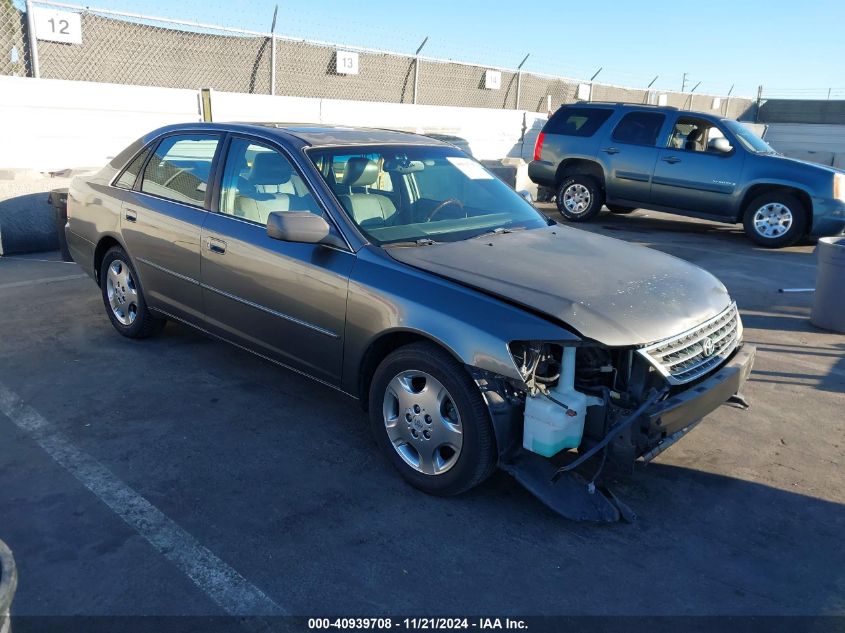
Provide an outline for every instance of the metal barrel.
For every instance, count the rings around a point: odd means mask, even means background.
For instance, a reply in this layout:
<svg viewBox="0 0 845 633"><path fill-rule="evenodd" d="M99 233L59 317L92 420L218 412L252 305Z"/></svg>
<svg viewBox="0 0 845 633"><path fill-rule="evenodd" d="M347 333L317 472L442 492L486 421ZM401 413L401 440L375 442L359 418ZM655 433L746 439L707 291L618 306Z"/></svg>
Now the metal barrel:
<svg viewBox="0 0 845 633"><path fill-rule="evenodd" d="M817 274L813 305L811 315L811 323L817 327L845 334L845 237L841 236L820 238L816 249L817 261Z"/></svg>

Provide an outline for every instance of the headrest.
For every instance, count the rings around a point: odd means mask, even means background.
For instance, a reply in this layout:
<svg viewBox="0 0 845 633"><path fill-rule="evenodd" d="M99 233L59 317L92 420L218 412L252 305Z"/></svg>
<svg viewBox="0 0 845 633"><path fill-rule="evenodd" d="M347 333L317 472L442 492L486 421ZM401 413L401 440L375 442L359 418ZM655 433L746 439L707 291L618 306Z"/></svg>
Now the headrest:
<svg viewBox="0 0 845 633"><path fill-rule="evenodd" d="M342 184L349 187L356 186L370 186L376 182L378 175L378 166L376 162L363 157L354 157L347 160L345 168Z"/></svg>
<svg viewBox="0 0 845 633"><path fill-rule="evenodd" d="M289 162L274 150L269 152L262 152L255 155L248 180L252 185L278 185L287 183L290 179L292 174L292 168Z"/></svg>

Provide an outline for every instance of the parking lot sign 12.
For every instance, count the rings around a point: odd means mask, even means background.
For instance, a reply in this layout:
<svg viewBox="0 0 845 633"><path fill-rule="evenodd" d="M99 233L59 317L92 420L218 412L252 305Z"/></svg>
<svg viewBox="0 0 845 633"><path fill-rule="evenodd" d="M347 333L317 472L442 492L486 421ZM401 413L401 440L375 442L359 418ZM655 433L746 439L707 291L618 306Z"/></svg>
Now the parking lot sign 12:
<svg viewBox="0 0 845 633"><path fill-rule="evenodd" d="M36 35L37 39L72 44L82 44L82 37L81 18L79 13L53 10L37 7L33 9Z"/></svg>

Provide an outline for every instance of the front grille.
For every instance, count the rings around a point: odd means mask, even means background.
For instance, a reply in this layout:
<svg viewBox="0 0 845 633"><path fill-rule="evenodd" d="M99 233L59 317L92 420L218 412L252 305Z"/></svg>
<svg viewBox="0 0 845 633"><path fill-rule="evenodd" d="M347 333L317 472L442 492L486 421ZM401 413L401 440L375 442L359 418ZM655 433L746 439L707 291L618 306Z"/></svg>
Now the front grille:
<svg viewBox="0 0 845 633"><path fill-rule="evenodd" d="M736 348L742 338L742 325L735 303L717 316L685 333L653 344L638 350L653 366L657 368L670 384L677 385L692 381L706 374L720 365ZM704 349L712 344L712 350Z"/></svg>

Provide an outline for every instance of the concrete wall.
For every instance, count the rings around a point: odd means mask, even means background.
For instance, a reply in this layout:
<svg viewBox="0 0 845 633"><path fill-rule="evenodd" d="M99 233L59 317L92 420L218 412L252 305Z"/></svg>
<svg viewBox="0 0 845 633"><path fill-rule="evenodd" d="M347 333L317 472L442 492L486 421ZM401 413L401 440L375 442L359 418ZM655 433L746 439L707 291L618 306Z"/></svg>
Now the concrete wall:
<svg viewBox="0 0 845 633"><path fill-rule="evenodd" d="M0 76L0 168L26 168L45 171L101 165L132 141L151 129L169 123L200 120L198 97L196 91L186 90Z"/></svg>
<svg viewBox="0 0 845 633"><path fill-rule="evenodd" d="M845 125L784 123L769 123L764 138L773 148L787 156L827 165L845 168Z"/></svg>
<svg viewBox="0 0 845 633"><path fill-rule="evenodd" d="M845 124L845 101L839 100L830 101L822 100L767 99L761 102L757 116L760 123L793 123L816 124Z"/></svg>
<svg viewBox="0 0 845 633"><path fill-rule="evenodd" d="M282 121L294 123L317 123L386 128L437 136L460 146L480 160L496 160L508 157L523 157L530 161L536 136L546 120L546 114L514 110L387 103L238 94L221 92L212 94L212 107L215 121Z"/></svg>
<svg viewBox="0 0 845 633"><path fill-rule="evenodd" d="M166 124L201 120L197 92L189 90L0 76L0 168L27 168L43 172L101 165L135 139L150 130ZM295 123L322 123L392 128L419 133L438 135L468 150L479 159L497 159L523 156L530 159L536 136L546 119L544 114L512 110L422 105L212 92L212 112L216 121L279 121Z"/></svg>

